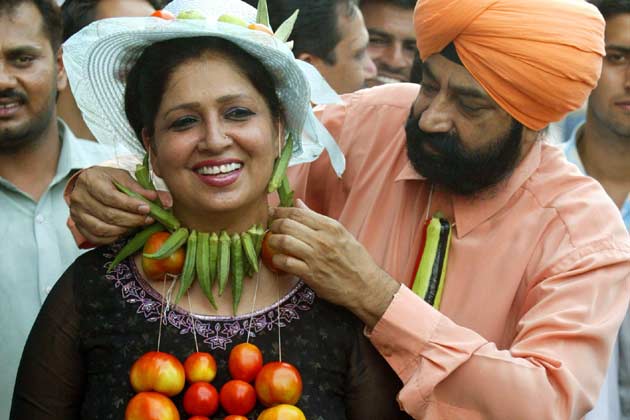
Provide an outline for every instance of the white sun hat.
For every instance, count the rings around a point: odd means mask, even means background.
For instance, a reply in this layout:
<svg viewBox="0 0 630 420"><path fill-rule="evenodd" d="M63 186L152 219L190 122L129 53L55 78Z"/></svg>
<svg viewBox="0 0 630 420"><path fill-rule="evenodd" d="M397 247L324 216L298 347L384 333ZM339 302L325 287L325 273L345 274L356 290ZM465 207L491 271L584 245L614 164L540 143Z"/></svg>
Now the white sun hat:
<svg viewBox="0 0 630 420"><path fill-rule="evenodd" d="M281 104L287 132L292 134L295 143L290 165L314 161L325 148L328 152L334 170L340 177L345 168L345 158L333 138L313 114L311 104L335 103L341 100L319 73L312 66L295 58L285 40L262 31L218 20L221 16L228 15L239 18L247 24L256 23L258 10L239 0L174 0L163 9L177 16L184 12L192 13L197 19L177 19L171 20L155 17L115 18L95 21L71 37L63 46L63 60L73 94L86 123L99 142L115 145L123 144L126 149L139 156L144 155L145 151L126 118L124 103L125 76L146 47L154 43L170 39L205 36L221 38L232 42L261 62L274 80L276 93Z"/></svg>

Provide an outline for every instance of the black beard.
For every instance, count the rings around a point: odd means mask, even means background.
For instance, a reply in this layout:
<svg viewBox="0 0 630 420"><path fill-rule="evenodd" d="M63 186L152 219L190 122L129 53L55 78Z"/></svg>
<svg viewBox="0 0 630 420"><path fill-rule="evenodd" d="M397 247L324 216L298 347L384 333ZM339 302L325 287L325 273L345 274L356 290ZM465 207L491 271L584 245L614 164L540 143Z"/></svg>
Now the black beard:
<svg viewBox="0 0 630 420"><path fill-rule="evenodd" d="M449 133L430 133L422 131L419 127L419 116L415 118L410 114L405 127L407 142L407 155L415 170L429 181L437 185L441 185L453 193L465 196L472 196L495 186L508 177L512 173L518 162L521 150L522 124L514 120L509 131L481 149L475 150L466 149L457 135Z"/></svg>
<svg viewBox="0 0 630 420"><path fill-rule="evenodd" d="M0 154L5 155L10 155L27 148L39 142L43 133L47 130L54 115L55 103L55 95L53 94L50 102L45 110L38 114L26 124L15 129L0 129ZM17 99L23 103L27 103L27 98L25 94L11 89L6 91L0 91L0 97L5 97Z"/></svg>

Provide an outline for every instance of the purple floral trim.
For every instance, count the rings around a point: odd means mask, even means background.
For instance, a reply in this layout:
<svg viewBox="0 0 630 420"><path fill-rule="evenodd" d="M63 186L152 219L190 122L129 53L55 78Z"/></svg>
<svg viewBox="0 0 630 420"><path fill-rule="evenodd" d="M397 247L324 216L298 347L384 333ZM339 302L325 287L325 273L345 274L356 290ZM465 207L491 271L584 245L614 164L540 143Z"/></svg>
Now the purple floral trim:
<svg viewBox="0 0 630 420"><path fill-rule="evenodd" d="M272 305L249 314L240 315L236 317L193 314L177 306L172 305L166 309L162 325L170 325L178 329L181 334L191 334L194 325L198 338L200 338L214 350L218 349L225 350L235 337L241 337L246 336L251 322L251 338L264 331L271 331L279 325L283 327L292 321L300 319L300 313L311 309L315 299L315 293L300 280L288 294ZM111 272L104 277L113 282L115 287L120 289L122 297L127 303L138 305L137 313L143 315L148 322L159 322L162 309L162 298L139 274L131 257L122 262ZM123 244L115 244L103 255L111 260L106 263L106 268ZM278 323L278 312L281 316Z"/></svg>

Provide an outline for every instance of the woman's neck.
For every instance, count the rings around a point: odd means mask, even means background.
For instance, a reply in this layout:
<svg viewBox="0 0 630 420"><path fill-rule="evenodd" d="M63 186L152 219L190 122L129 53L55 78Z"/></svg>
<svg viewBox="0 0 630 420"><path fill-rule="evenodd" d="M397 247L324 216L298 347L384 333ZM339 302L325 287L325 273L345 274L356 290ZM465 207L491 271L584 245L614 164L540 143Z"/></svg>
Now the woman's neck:
<svg viewBox="0 0 630 420"><path fill-rule="evenodd" d="M262 225L264 229L267 227L268 213L268 204L266 196L247 206L241 208L228 211L218 212L209 212L204 210L200 207L195 208L180 205L175 201L173 205L173 212L182 225L200 232L219 232L224 230L230 233L237 233L244 232L254 225Z"/></svg>

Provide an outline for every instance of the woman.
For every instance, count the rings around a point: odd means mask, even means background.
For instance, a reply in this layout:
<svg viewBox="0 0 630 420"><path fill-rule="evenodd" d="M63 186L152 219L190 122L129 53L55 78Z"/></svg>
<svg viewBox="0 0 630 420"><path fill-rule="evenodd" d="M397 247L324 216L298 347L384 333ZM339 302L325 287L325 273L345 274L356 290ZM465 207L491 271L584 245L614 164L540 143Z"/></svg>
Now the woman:
<svg viewBox="0 0 630 420"><path fill-rule="evenodd" d="M298 404L308 419L394 419L402 416L394 397L401 384L363 336L360 323L348 312L321 300L298 279L274 274L266 266L245 283L236 315L228 292L216 297L217 310L212 307L196 281L176 306L168 289L178 290L178 284L149 281L140 251L107 271L123 242L86 253L66 271L46 300L25 347L15 389L11 419L121 419L134 392L129 382L129 367L143 354L158 348L183 360L198 348L212 353L218 362L217 377L212 383L218 388L229 379L227 360L231 348L249 339L262 350L266 362L281 358L299 368L305 388ZM198 18L200 9L207 19L165 21L158 18L126 18L97 22L64 47L74 93L97 139L119 136L131 150L148 152L154 173L162 179L173 195L173 213L185 227L203 232L245 232L253 225L266 225L268 216L267 185L287 132L296 139L296 161L304 150L319 150L316 144L299 144L305 120L312 118L305 79L287 47L269 34L235 24L215 22L217 17L227 14L248 21L257 11L238 1L207 1L195 3L183 0L169 5L170 11ZM310 122L309 138L325 135ZM173 398L182 416L182 393ZM258 405L250 415L257 415L263 408ZM127 85L121 82L128 67Z"/></svg>

